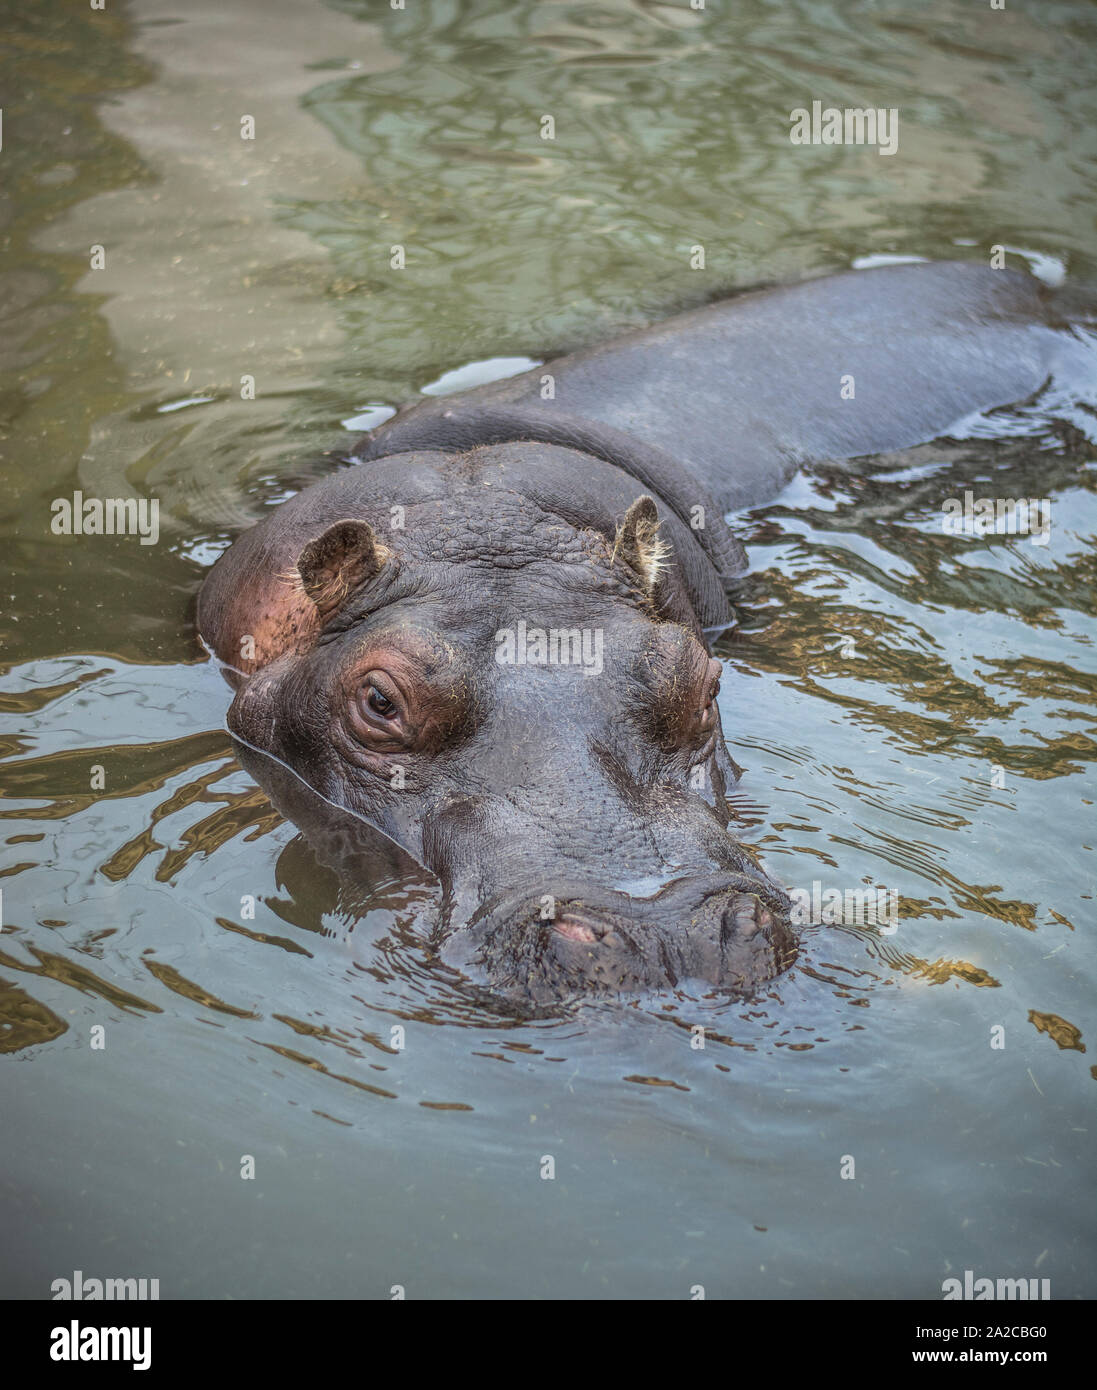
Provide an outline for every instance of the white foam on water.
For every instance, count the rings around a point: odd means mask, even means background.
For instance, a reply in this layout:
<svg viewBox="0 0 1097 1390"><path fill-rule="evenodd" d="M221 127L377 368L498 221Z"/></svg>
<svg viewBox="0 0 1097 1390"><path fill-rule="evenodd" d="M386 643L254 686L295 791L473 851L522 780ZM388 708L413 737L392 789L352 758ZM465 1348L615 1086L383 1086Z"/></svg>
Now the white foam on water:
<svg viewBox="0 0 1097 1390"><path fill-rule="evenodd" d="M444 396L485 384L517 375L541 365L540 361L526 357L495 357L479 361L474 361L447 372L437 379L421 388L421 394Z"/></svg>

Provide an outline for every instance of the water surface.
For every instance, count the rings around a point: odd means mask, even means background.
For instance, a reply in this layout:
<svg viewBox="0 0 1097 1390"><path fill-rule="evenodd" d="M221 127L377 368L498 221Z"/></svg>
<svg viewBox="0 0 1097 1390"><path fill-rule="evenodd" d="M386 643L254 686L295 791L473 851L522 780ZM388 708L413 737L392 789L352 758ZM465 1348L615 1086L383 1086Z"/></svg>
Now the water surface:
<svg viewBox="0 0 1097 1390"><path fill-rule="evenodd" d="M636 1006L586 1005L532 1023L488 1008L429 964L413 927L429 883L395 874L363 909L237 766L222 727L229 692L195 640L192 602L207 566L241 528L337 461L363 424L470 362L546 357L723 294L893 255L987 259L994 244L1047 273L1095 281L1097 11L1082 3L783 4L511 3L500 0L410 0L404 12L359 2L137 0L101 13L53 3L12 8L5 22L0 397L5 437L0 527L10 568L3 611L0 1006L3 1292L37 1298L70 1273L158 1277L164 1297L539 1297L892 1297L937 1297L949 1273L1050 1277L1053 1297L1095 1296L1093 1159L1095 478L1092 415L1033 406L878 465L874 476L823 470L734 524L752 550L738 634L724 642L723 724L744 777L735 801L741 832L789 885L886 885L902 895L899 928L812 926L793 972L749 1004L668 996ZM900 153L789 145L788 110L813 101L901 108ZM1051 497L1052 542L943 536L940 504L968 486L983 495ZM51 502L79 491L160 499L160 541L52 535Z"/></svg>

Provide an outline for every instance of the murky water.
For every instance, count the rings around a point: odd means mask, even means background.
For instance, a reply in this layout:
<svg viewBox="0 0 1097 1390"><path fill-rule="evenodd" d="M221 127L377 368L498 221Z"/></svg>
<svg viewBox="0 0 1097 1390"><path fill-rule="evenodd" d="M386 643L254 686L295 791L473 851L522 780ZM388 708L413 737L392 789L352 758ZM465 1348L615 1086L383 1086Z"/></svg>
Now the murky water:
<svg viewBox="0 0 1097 1390"><path fill-rule="evenodd" d="M493 1014L429 968L411 928L424 882L395 876L365 914L235 764L221 725L229 694L193 634L193 599L208 563L248 521L327 468L375 407L394 407L448 371L487 357L544 357L746 285L792 278L883 254L984 257L999 243L1083 282L1097 280L1097 11L1082 3L959 4L512 3L508 0L408 0L407 8L297 0L140 0L99 13L53 2L4 14L0 403L6 435L0 525L10 566L3 611L0 1008L2 1292L41 1298L66 1274L159 1277L163 1297L284 1296L648 1296L937 1296L949 1272L1049 1277L1054 1298L1096 1294L1093 1196L1095 569L1094 423L1001 415L975 439L915 449L870 478L823 472L736 523L752 551L739 635L725 643L724 726L745 776L736 802L742 830L789 885L885 885L901 895L899 928L812 926L796 969L749 1006L669 996L646 1007L585 1006L533 1024ZM900 153L790 146L787 111L813 101L902 108ZM964 491L1052 498L1052 541L942 536L941 501ZM75 493L160 499L159 541L51 534L51 504Z"/></svg>

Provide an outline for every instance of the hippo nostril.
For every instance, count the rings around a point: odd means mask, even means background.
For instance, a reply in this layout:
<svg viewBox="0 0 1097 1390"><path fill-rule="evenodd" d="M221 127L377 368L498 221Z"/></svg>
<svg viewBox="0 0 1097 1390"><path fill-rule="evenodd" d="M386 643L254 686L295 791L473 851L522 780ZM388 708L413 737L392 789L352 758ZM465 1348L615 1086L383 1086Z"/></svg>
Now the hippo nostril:
<svg viewBox="0 0 1097 1390"><path fill-rule="evenodd" d="M788 965L781 928L782 910L775 889L773 900L752 876L723 874L674 881L649 899L582 883L556 884L553 892L531 890L489 903L468 928L477 953L471 964L486 969L495 986L526 995L538 1003L570 993L622 995L666 988L690 990L714 985L737 994L747 993ZM545 898L549 897L556 915L544 914Z"/></svg>
<svg viewBox="0 0 1097 1390"><path fill-rule="evenodd" d="M552 924L556 933L568 940L588 945L596 945L609 949L622 948L626 943L622 936L611 922L572 909L561 914Z"/></svg>
<svg viewBox="0 0 1097 1390"><path fill-rule="evenodd" d="M723 925L725 933L733 933L741 939L750 939L759 929L767 930L773 926L772 915L759 898L752 895L743 895L736 898L734 905L725 911Z"/></svg>
<svg viewBox="0 0 1097 1390"><path fill-rule="evenodd" d="M595 924L575 914L564 914L555 920L553 927L558 934L570 940L583 943L593 943L599 940L600 934Z"/></svg>

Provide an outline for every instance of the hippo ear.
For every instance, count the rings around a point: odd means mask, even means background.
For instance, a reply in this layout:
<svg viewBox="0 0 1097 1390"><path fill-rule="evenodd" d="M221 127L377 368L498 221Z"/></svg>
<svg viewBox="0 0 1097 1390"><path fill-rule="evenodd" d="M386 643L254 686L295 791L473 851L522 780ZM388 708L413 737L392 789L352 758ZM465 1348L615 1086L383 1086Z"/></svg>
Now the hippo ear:
<svg viewBox="0 0 1097 1390"><path fill-rule="evenodd" d="M660 522L655 502L650 495L642 495L629 508L616 533L613 556L624 560L639 577L648 596L653 595L666 564L669 548L658 534Z"/></svg>
<svg viewBox="0 0 1097 1390"><path fill-rule="evenodd" d="M322 622L326 622L342 605L347 597L378 572L390 553L377 539L370 525L363 520L347 519L335 523L305 547L298 559L297 569L304 591L315 604Z"/></svg>

